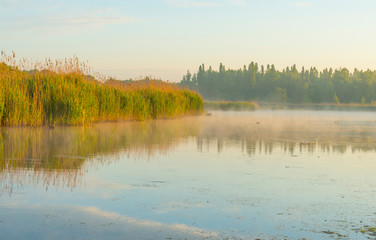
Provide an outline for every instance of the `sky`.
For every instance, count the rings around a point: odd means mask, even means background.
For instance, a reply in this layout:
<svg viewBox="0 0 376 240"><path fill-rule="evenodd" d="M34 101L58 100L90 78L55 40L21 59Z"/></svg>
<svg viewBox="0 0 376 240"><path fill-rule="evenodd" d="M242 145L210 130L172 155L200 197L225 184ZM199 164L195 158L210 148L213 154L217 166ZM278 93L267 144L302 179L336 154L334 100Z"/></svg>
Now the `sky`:
<svg viewBox="0 0 376 240"><path fill-rule="evenodd" d="M216 70L221 62L228 68L239 69L253 61L262 64L274 64L278 70L295 64L299 67L306 67L316 66L319 70L326 67L355 69L376 69L376 0L370 0L197 0L79 0L0 0L0 49L9 53L15 51L17 58L40 59L48 58L57 59L76 56L83 61L87 61L94 71L120 79L139 78L144 75L171 81L180 81L187 71L196 72L202 63Z"/></svg>

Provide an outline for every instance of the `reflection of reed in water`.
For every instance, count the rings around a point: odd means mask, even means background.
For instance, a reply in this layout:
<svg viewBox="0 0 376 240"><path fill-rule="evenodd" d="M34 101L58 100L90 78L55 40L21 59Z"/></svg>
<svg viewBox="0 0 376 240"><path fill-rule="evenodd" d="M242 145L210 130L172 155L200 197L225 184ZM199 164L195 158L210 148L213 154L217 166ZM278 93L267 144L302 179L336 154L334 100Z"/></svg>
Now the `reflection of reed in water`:
<svg viewBox="0 0 376 240"><path fill-rule="evenodd" d="M26 181L33 185L43 184L47 190L49 186L61 186L73 188L80 183L81 176L85 173L85 165L102 164L115 159L104 156L117 156L121 153L136 158L149 158L156 153L164 154L177 143L176 139L197 135L199 131L199 122L198 117L189 117L184 119L162 120L140 122L104 123L87 128L77 127L58 127L51 129L45 127L33 128L29 127L15 128L0 128L0 180L3 188L10 192L16 187L24 185Z"/></svg>
<svg viewBox="0 0 376 240"><path fill-rule="evenodd" d="M288 117L271 118L218 116L189 117L180 119L139 122L105 123L86 128L78 127L58 127L51 129L45 127L35 128L0 128L0 180L3 189L11 190L28 182L32 185L55 186L60 186L73 188L82 181L82 177L91 165L102 164L112 161L118 156L123 155L137 159L149 159L155 154L165 154L183 139L190 137L195 137L198 151L209 151L212 147L220 153L228 147L234 148L245 153L250 156L257 155L270 155L276 151L280 151L293 155L303 152L327 152L344 153L349 150L353 152L362 151L376 151L376 126L352 126L336 124L332 119L303 119Z"/></svg>

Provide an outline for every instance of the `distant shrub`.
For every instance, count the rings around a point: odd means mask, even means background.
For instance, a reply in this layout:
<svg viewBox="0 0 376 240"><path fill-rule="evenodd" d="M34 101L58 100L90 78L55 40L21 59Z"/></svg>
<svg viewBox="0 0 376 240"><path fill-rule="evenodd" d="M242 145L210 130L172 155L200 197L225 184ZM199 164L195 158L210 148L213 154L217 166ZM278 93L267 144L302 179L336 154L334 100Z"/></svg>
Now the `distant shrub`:
<svg viewBox="0 0 376 240"><path fill-rule="evenodd" d="M217 102L213 101L205 101L204 104L204 108L208 110L212 110L233 111L252 111L256 110L257 106L257 103L251 102L241 102L221 101Z"/></svg>

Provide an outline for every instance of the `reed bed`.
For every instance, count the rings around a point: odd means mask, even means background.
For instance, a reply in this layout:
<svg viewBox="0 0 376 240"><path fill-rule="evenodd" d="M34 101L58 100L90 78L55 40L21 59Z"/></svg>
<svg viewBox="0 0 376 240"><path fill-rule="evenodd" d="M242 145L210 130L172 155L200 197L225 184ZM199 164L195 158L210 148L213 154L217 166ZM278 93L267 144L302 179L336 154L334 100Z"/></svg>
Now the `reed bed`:
<svg viewBox="0 0 376 240"><path fill-rule="evenodd" d="M187 90L179 89L177 86L160 81L148 79L127 83L119 81L111 81L103 82L97 81L93 78L89 78L81 71L82 65L76 59L57 62L46 60L43 67L38 67L42 70L25 71L20 67L5 61L0 61L0 126L14 126L29 125L33 126L44 125L85 125L102 121L137 120L142 120L162 118L173 118L189 114L201 113L203 106L203 101L197 93Z"/></svg>

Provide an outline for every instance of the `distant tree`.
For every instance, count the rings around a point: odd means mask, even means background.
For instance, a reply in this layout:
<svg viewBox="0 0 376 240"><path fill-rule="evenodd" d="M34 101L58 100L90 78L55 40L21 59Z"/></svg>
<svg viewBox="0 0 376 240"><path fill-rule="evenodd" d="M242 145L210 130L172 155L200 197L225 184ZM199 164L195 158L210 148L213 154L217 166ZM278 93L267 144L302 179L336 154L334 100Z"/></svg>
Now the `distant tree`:
<svg viewBox="0 0 376 240"><path fill-rule="evenodd" d="M215 100L242 100L275 101L298 103L310 102L317 103L338 103L342 102L347 103L353 102L362 103L373 103L376 99L376 71L361 71L355 68L353 73L350 73L348 69L344 68L334 70L326 68L320 72L313 66L308 70L303 67L299 73L295 64L278 72L273 64L268 64L265 71L264 65L261 65L260 70L257 63L252 62L248 65L244 65L242 68L235 70L226 68L221 62L217 71L214 71L211 66L206 72L204 64L200 65L197 73L192 74L188 71L179 84L180 86L187 87L200 92L204 99Z"/></svg>

